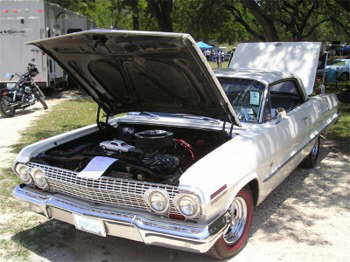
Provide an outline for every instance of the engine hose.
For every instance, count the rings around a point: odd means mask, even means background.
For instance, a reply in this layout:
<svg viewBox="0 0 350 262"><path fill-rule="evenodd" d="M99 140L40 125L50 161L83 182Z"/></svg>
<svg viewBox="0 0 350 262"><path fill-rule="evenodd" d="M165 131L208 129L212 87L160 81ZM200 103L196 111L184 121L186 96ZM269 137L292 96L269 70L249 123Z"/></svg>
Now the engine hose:
<svg viewBox="0 0 350 262"><path fill-rule="evenodd" d="M193 151L192 145L191 145L184 140L182 139L175 139L176 144L177 143L187 150L190 154L193 161L195 160L195 155Z"/></svg>

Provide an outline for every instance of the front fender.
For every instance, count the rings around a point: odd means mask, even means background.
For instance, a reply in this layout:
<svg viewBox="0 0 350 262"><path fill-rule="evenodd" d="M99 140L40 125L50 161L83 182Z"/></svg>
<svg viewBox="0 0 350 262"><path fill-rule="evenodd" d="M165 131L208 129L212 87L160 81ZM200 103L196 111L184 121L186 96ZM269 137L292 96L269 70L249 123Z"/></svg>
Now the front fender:
<svg viewBox="0 0 350 262"><path fill-rule="evenodd" d="M250 182L255 179L259 180L256 170L258 166L258 150L252 139L248 136L242 136L238 135L221 146L208 154L193 165L184 173L180 179L180 186L192 186L197 188L202 192L205 212L203 219L208 220L212 219L226 211L237 193ZM225 186L225 191L215 196L215 192Z"/></svg>

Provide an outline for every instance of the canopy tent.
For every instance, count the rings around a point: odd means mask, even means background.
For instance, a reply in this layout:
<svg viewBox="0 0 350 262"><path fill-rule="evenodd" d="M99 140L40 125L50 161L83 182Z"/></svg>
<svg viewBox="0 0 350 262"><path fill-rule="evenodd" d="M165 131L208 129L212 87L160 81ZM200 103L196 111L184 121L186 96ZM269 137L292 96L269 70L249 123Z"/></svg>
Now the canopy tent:
<svg viewBox="0 0 350 262"><path fill-rule="evenodd" d="M212 46L207 44L201 41L199 41L198 43L197 41L197 46L201 49L210 49L214 47Z"/></svg>

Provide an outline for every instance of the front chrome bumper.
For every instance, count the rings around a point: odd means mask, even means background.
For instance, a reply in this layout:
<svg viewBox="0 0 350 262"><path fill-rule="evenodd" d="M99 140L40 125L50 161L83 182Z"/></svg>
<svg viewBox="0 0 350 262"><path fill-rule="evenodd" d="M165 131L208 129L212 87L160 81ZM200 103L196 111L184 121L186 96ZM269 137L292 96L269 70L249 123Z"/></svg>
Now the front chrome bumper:
<svg viewBox="0 0 350 262"><path fill-rule="evenodd" d="M30 204L32 210L36 212L44 215L48 218L56 219L74 225L74 214L89 216L102 221L105 227L107 235L120 237L143 242L147 244L160 246L188 251L192 252L203 253L207 252L227 228L227 219L226 215L222 216L208 225L195 225L184 222L175 222L160 218L156 220L145 216L143 213L122 210L106 206L92 204L72 198L57 194L53 194L40 191L25 185L17 185L12 193L14 197Z"/></svg>

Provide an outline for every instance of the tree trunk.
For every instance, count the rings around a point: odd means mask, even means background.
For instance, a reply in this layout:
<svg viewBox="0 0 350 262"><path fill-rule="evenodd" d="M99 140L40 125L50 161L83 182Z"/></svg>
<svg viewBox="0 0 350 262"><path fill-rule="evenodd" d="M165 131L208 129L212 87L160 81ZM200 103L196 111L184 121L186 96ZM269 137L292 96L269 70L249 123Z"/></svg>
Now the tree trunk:
<svg viewBox="0 0 350 262"><path fill-rule="evenodd" d="M139 30L140 28L139 10L139 9L137 5L132 8L132 15L133 29L135 30Z"/></svg>
<svg viewBox="0 0 350 262"><path fill-rule="evenodd" d="M242 5L249 9L254 16L262 27L264 31L264 36L267 41L278 41L279 39L277 31L273 22L264 12L256 2L257 1L251 0L241 0Z"/></svg>
<svg viewBox="0 0 350 262"><path fill-rule="evenodd" d="M148 5L152 15L156 19L160 30L163 31L171 32L173 31L172 18L171 16L173 7L173 0L147 0Z"/></svg>

